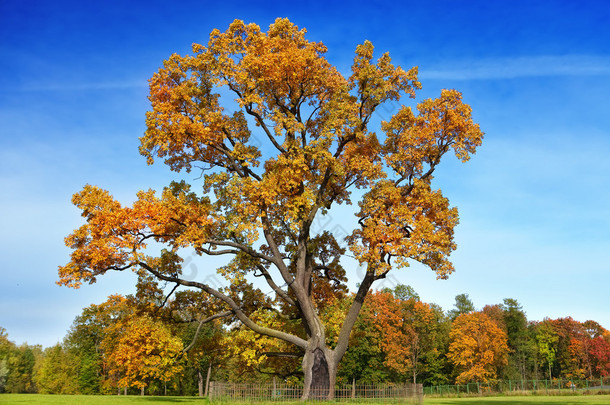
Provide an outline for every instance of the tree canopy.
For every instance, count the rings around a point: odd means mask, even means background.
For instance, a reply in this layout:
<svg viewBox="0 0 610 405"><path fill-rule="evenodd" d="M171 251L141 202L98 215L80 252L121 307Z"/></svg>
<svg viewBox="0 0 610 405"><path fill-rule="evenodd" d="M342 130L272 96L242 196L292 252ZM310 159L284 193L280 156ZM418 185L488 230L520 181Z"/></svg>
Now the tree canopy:
<svg viewBox="0 0 610 405"><path fill-rule="evenodd" d="M423 100L413 108L403 105L377 127L372 118L377 108L387 102L399 103L404 95L414 99L420 86L416 67L406 70L393 64L387 52L374 61L374 46L367 41L357 46L350 75L345 77L327 61L325 45L305 39L306 32L286 19L277 19L265 33L256 25L235 20L225 32L213 30L207 45L193 44L193 55L172 55L149 81L151 109L146 115L146 132L141 138L140 151L149 164L161 158L173 172L200 172L196 187L184 181L171 183L160 194L151 189L139 192L132 206L124 206L107 191L89 184L72 198L87 222L65 239L73 251L69 263L59 268L60 284L74 287L93 282L109 270L147 271L156 280L196 288L212 296L225 316L233 316L256 333L282 340L302 352L306 397L312 388L332 397L337 365L347 349L348 339L368 291L393 268L406 268L412 260L425 264L444 279L454 270L448 256L457 247L452 237L459 215L439 189L432 188L433 173L447 152L466 162L484 137L458 90L443 90L438 98ZM346 273L343 258L348 254L366 268L358 290L346 312L333 348L326 345L325 326L318 312L325 302L346 294ZM183 276L181 255L187 247L200 256L225 256L231 259L217 270L229 283L221 289ZM328 229L316 230L313 224L335 207L353 203L358 197L355 226L346 237L347 248ZM265 294L252 277L263 279L274 294Z"/></svg>

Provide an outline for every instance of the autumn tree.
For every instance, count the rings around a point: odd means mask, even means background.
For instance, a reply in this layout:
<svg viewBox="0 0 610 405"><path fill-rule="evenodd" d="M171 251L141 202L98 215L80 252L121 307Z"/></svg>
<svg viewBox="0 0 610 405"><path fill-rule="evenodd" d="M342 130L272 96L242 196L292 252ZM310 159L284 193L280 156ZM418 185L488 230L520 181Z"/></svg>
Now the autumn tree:
<svg viewBox="0 0 610 405"><path fill-rule="evenodd" d="M235 20L224 33L214 29L206 45L193 44L193 55L172 55L150 81L151 111L147 112L145 133L139 150L150 164L160 158L175 172L198 172L199 186L193 187L185 181L170 184L159 194L153 190L141 191L132 206L123 206L107 191L89 184L72 198L87 222L65 239L73 251L69 263L59 268L60 284L77 287L112 270L144 270L162 281L200 289L223 303L224 309L256 333L285 341L302 353L305 387L303 397L308 398L313 387L321 396L333 397L337 365L347 350L349 335L371 286L394 268L406 268L413 259L428 266L442 279L454 270L447 256L457 247L452 237L459 215L439 190L432 187L433 174L445 154L452 152L460 161L467 161L484 136L471 117L471 110L457 90L443 90L438 98L421 101L414 109L403 105L377 127L374 112L385 102L397 106L404 95L413 98L420 87L416 67L406 70L394 65L387 52L374 61L372 44L367 41L357 46L350 74L346 78L325 59L326 46L306 39L305 32L286 19L277 19L265 33L256 25ZM343 258L349 251L364 269L355 297L345 315L336 344L331 348L326 344L325 327L318 313L320 304L333 295L344 292L346 279ZM198 255L227 257L229 262L218 270L227 280L228 288L219 288L199 280L188 280L181 272L182 254L188 249ZM314 224L338 206L352 203L359 198L354 225L344 242L327 229L318 229ZM268 310L272 316L298 318L302 326L298 332L280 330L257 323L251 316L253 308ZM252 283L252 276L261 278L273 294L263 294L260 285Z"/></svg>
<svg viewBox="0 0 610 405"><path fill-rule="evenodd" d="M417 383L417 377L427 370L428 363L434 363L435 358L440 356L439 344L442 340L438 315L431 305L421 302L413 290L407 286L400 286L396 289L377 292L369 298L369 302L373 309L373 322L380 333L379 344L382 348L385 355L385 366L400 377L399 380L411 379L413 383Z"/></svg>
<svg viewBox="0 0 610 405"><path fill-rule="evenodd" d="M102 346L106 348L106 359L111 366L110 374L115 375L119 386L136 386L142 390L149 385L151 380L157 379L167 381L182 371L182 364L176 360L182 351L183 345L180 338L172 335L168 327L158 320L153 319L148 314L131 316L111 325L111 329L102 342Z"/></svg>
<svg viewBox="0 0 610 405"><path fill-rule="evenodd" d="M599 336L592 338L591 343L591 347L590 351L592 358L593 366L596 373L601 377L606 377L610 375L610 333L603 336Z"/></svg>
<svg viewBox="0 0 610 405"><path fill-rule="evenodd" d="M375 324L375 317L376 309L369 298L365 303L350 336L349 346L341 362L338 372L338 381L347 384L356 381L361 384L372 384L385 382L390 380L390 373L385 364L385 355L381 345L382 336L378 328ZM326 324L331 326L326 334L335 342L343 322L336 321L337 317L333 316L333 321ZM342 319L346 310L351 304L352 297L336 304L340 308L336 311L331 311L333 315L338 315Z"/></svg>
<svg viewBox="0 0 610 405"><path fill-rule="evenodd" d="M497 376L498 369L507 364L508 349L506 332L491 318L483 312L473 312L459 315L453 322L450 337L451 342L447 356L455 366L458 373L456 380L458 384L470 382L483 382L494 380Z"/></svg>

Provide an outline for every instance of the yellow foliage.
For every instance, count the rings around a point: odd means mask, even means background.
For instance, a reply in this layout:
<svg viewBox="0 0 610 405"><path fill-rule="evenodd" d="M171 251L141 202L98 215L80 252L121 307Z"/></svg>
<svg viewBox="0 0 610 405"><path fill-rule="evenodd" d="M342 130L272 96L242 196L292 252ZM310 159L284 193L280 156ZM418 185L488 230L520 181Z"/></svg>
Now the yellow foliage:
<svg viewBox="0 0 610 405"><path fill-rule="evenodd" d="M117 377L119 386L135 386L139 388L147 386L151 379L159 379L163 381L169 381L173 376L182 372L183 366L177 356L182 352L183 346L181 339L173 334L164 324L146 315L134 315L112 324L111 329L102 343L102 347L105 351L105 359L110 366L111 374Z"/></svg>

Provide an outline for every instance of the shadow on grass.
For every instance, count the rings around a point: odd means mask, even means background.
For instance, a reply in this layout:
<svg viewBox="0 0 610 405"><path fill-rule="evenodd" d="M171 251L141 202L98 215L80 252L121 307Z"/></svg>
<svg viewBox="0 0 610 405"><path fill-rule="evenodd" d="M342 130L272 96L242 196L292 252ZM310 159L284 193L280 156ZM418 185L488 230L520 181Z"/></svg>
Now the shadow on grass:
<svg viewBox="0 0 610 405"><path fill-rule="evenodd" d="M152 396L147 397L146 395L141 397L132 397L132 402L151 403L194 403L194 402L202 404L210 404L209 400L205 398L194 397L188 398L180 397L176 397L172 398L171 396L158 397Z"/></svg>

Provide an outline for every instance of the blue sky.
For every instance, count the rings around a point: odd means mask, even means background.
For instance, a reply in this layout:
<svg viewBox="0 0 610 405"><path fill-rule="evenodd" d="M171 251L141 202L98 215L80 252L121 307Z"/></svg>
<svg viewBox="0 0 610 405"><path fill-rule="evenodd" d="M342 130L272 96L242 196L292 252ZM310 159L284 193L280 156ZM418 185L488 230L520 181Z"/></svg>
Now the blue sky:
<svg viewBox="0 0 610 405"><path fill-rule="evenodd" d="M456 294L468 293L478 308L510 298L518 299L531 320L569 316L581 321L593 319L610 329L609 293L610 278L610 4L605 1L497 1L355 2L342 6L320 1L282 2L230 2L104 1L0 1L0 230L0 326L7 329L10 340L48 346L60 341L82 307L103 301L112 292L133 292L133 277L126 273L103 276L97 284L76 290L56 286L57 268L69 259L62 239L82 223L79 213L70 203L71 195L88 183L107 189L120 200L129 204L138 189L161 188L173 177L162 165L148 167L137 150L147 108L147 80L171 53L188 53L193 42L205 43L212 28L224 29L236 17L266 27L277 17L285 17L308 30L309 40L323 41L328 47L327 58L344 73L349 69L356 45L370 39L379 53L389 51L395 63L404 67L418 66L423 87L418 98L437 96L442 88L460 89L486 135L482 148L466 166L449 159L436 175L436 184L460 211L461 221L455 235L459 247L452 257L457 271L447 281L437 281L431 271L418 266L393 274L386 283L411 284L424 300L451 309ZM192 261L193 276L205 277L212 271L205 263ZM338 213L328 220L329 228L352 220Z"/></svg>

